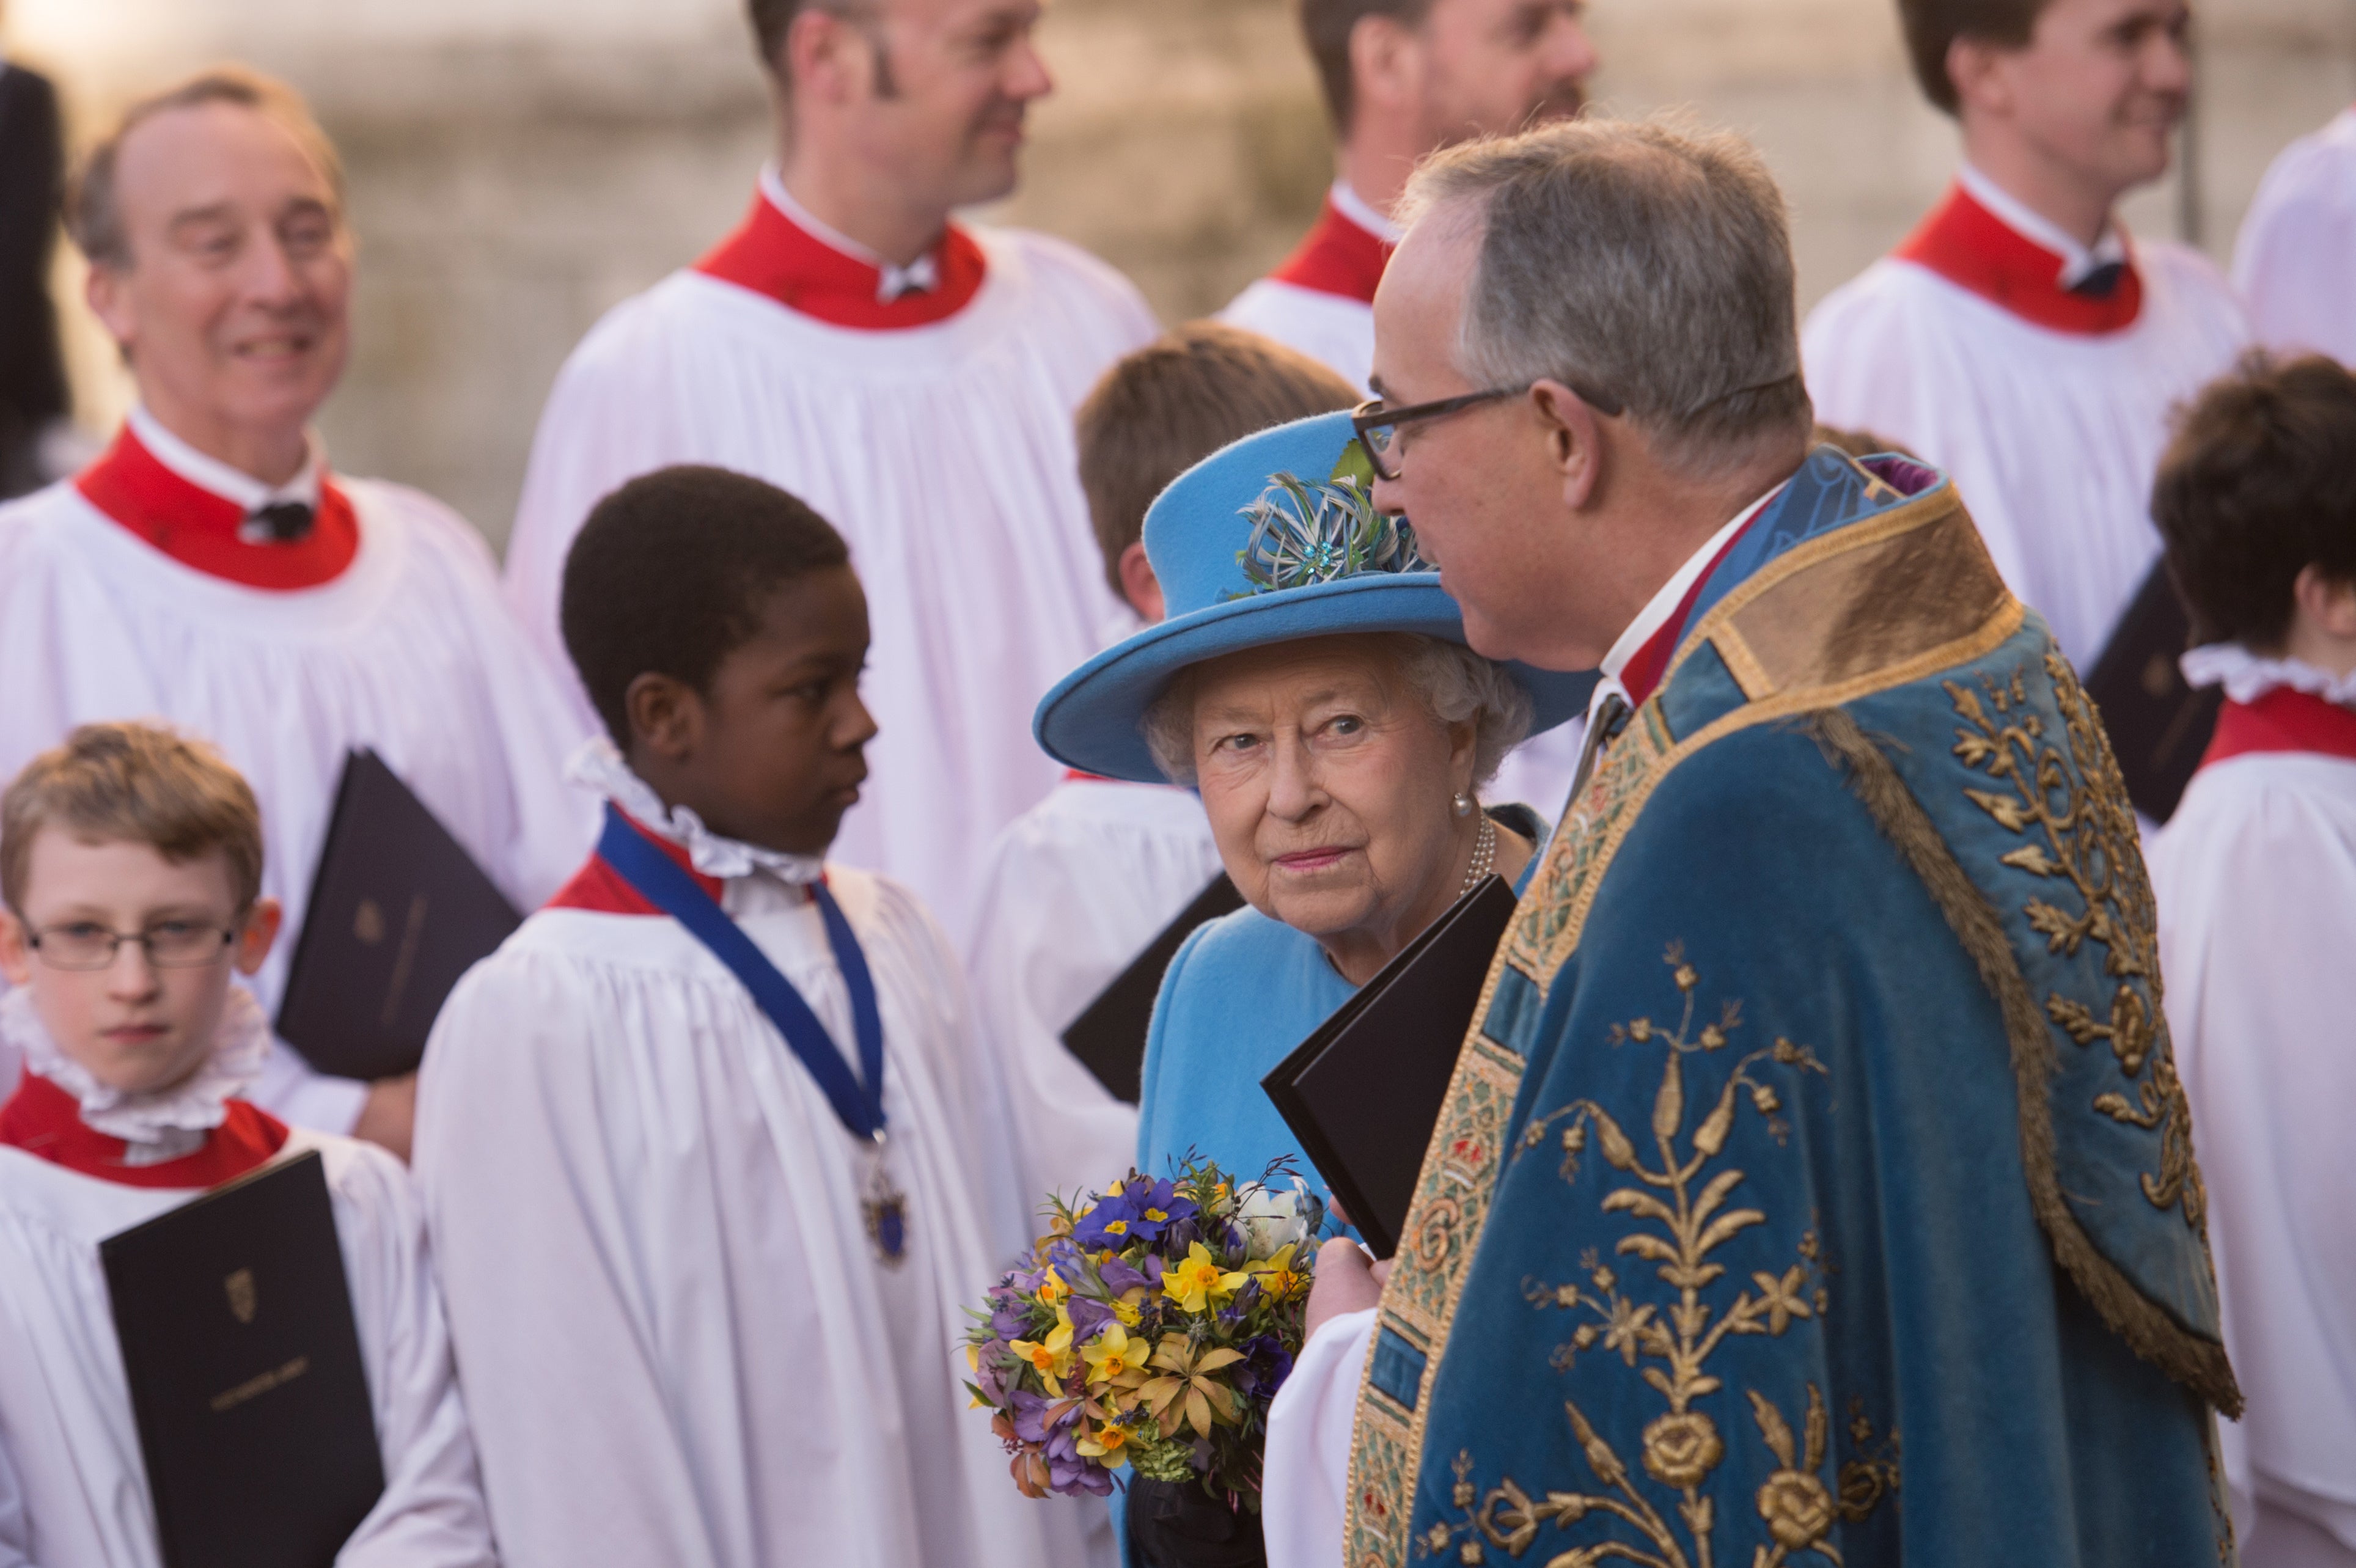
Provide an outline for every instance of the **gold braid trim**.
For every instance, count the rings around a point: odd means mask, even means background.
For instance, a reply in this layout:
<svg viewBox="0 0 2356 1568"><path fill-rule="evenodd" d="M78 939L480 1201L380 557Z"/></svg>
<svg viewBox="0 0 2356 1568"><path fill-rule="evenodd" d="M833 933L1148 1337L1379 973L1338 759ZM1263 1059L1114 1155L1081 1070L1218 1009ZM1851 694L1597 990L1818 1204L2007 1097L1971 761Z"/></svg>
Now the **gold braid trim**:
<svg viewBox="0 0 2356 1568"><path fill-rule="evenodd" d="M2048 1020L2030 993L2001 922L1889 760L1844 709L1828 708L1807 715L1805 727L1830 760L1845 766L1850 785L1883 834L1920 878L1998 1004L2006 1024L2016 1081L2020 1145L2031 1203L2061 1266L2109 1326L2139 1356L2200 1395L2229 1417L2238 1417L2244 1404L2222 1345L2188 1333L2097 1251L2062 1196L2057 1172L2049 1083L2060 1068Z"/></svg>

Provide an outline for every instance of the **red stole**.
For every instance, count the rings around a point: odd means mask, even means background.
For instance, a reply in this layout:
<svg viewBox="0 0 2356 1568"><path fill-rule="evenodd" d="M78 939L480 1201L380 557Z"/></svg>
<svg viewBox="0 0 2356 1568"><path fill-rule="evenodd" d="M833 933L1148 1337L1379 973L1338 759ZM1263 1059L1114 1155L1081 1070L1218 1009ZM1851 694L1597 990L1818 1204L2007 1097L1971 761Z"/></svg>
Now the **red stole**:
<svg viewBox="0 0 2356 1568"><path fill-rule="evenodd" d="M1633 652L1619 676L1631 709L1639 708L1656 688L1681 643L1698 599L1719 565L1758 520L1774 507L1772 497L1728 539L1691 583L1674 613Z"/></svg>
<svg viewBox="0 0 2356 1568"><path fill-rule="evenodd" d="M550 909L572 909L605 913L663 916L665 912L649 901L594 850L585 863L543 907ZM688 871L715 902L721 898L723 882L694 869L687 848L650 831L626 813L623 819L660 851Z"/></svg>
<svg viewBox="0 0 2356 1568"><path fill-rule="evenodd" d="M250 543L239 537L247 512L239 504L183 477L147 450L126 422L111 449L75 480L78 490L102 513L177 561L205 574L256 589L283 592L314 588L334 580L352 562L360 544L355 510L346 495L323 475L318 506L311 530L298 541Z"/></svg>
<svg viewBox="0 0 2356 1568"><path fill-rule="evenodd" d="M693 265L695 271L770 298L787 308L836 326L872 331L903 329L937 323L961 311L982 287L987 263L979 242L952 222L932 251L937 273L937 286L928 291L910 291L887 303L876 297L882 273L876 266L839 251L799 227L757 189L749 212L737 229Z"/></svg>
<svg viewBox="0 0 2356 1568"><path fill-rule="evenodd" d="M2314 694L2279 686L2247 704L2228 699L2222 707L2211 742L2201 762L2201 768L2237 755L2262 752L2304 752L2356 760L2356 713Z"/></svg>
<svg viewBox="0 0 2356 1568"><path fill-rule="evenodd" d="M1329 195L1320 219L1295 251L1269 275L1275 282L1371 304L1394 246L1344 214Z"/></svg>
<svg viewBox="0 0 2356 1568"><path fill-rule="evenodd" d="M2130 249L2124 273L2107 296L2070 293L2058 283L2064 258L2016 231L1957 185L1892 255L1918 264L2039 326L2072 335L2094 336L2121 331L2136 322L2143 299L2143 285Z"/></svg>
<svg viewBox="0 0 2356 1568"><path fill-rule="evenodd" d="M246 1101L232 1099L226 1103L226 1121L208 1133L204 1144L192 1153L152 1165L125 1165L126 1142L98 1131L82 1121L77 1100L51 1082L28 1071L23 1073L19 1086L0 1111L0 1141L76 1172L129 1187L167 1189L209 1189L241 1177L262 1166L284 1146L289 1135L285 1125Z"/></svg>

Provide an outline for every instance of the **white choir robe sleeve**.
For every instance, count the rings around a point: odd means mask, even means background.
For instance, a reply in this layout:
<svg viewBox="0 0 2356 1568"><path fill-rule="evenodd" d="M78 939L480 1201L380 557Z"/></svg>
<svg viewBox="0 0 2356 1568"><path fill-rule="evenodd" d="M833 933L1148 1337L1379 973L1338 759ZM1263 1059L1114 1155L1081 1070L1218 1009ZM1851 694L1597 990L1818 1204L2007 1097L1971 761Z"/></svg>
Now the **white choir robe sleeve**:
<svg viewBox="0 0 2356 1568"><path fill-rule="evenodd" d="M2239 1493L2303 1515L2356 1552L2356 1213L2349 1206L2349 1108L2356 1105L2356 762L2308 754L2258 753L2203 767L2152 849L2166 1009L2194 1122L2228 1350L2248 1403L2243 1420L2226 1425L2228 1477Z"/></svg>
<svg viewBox="0 0 2356 1568"><path fill-rule="evenodd" d="M1264 336L1323 364L1364 393L1371 378L1374 335L1372 306L1357 299L1264 277L1247 286L1218 315L1223 323Z"/></svg>
<svg viewBox="0 0 2356 1568"><path fill-rule="evenodd" d="M1021 1238L1003 1138L984 1081L969 1068L960 979L937 928L905 889L834 866L829 880L867 955L884 1026L890 1179L906 1195L906 1258L894 1269L877 1262L861 1220L870 1160L740 983L672 920L566 909L544 910L460 983L437 1022L423 1074L416 1157L498 1538L509 1568L636 1563L747 1568L803 1562L840 1568L1017 1568L1082 1562L1080 1509L1022 1499L984 1416L965 1409L964 1313L1001 1274ZM850 1040L848 994L808 907L738 919L840 1041Z"/></svg>
<svg viewBox="0 0 2356 1568"><path fill-rule="evenodd" d="M1001 833L984 872L969 964L977 1022L1006 1089L1026 1212L1034 1215L1050 1191L1066 1199L1101 1190L1130 1170L1136 1157L1137 1108L1117 1100L1063 1043L1062 1032L1223 869L1201 805L1191 792L1165 785L1072 779Z"/></svg>
<svg viewBox="0 0 2356 1568"><path fill-rule="evenodd" d="M2269 168L2244 219L2233 258L2233 280L2247 304L2258 341L2286 352L2317 351L2356 367L2356 109L2344 111L2323 130L2291 144Z"/></svg>
<svg viewBox="0 0 2356 1568"><path fill-rule="evenodd" d="M154 1519L97 1243L199 1196L193 1191L127 1188L67 1170L15 1149L0 1149L0 1564L27 1560L47 1568L156 1568ZM296 1130L279 1159L316 1149L323 1158L375 1420L387 1489L337 1554L337 1568L492 1568L497 1562L418 1205L401 1163L374 1146Z"/></svg>
<svg viewBox="0 0 2356 1568"><path fill-rule="evenodd" d="M1330 1318L1304 1346L1294 1368L1270 1406L1263 1463L1263 1529L1269 1568L1342 1568L1351 1456L1358 1396L1378 1316L1377 1307Z"/></svg>

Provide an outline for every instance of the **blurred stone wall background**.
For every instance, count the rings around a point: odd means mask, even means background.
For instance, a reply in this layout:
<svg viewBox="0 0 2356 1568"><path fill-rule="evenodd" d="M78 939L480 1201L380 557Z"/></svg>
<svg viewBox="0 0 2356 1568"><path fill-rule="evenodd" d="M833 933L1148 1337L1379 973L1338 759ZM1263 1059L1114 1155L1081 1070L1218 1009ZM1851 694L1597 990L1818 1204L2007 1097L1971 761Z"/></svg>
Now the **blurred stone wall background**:
<svg viewBox="0 0 2356 1568"><path fill-rule="evenodd" d="M123 99L208 61L237 57L286 77L309 95L347 158L361 258L356 361L323 421L338 466L417 484L458 506L497 543L506 533L538 409L564 353L605 308L694 256L738 219L769 138L766 93L732 0L1 0L0 43L59 79L78 140ZM1312 216L1331 167L1323 117L1285 0L1055 0L1041 37L1060 89L1035 115L1024 189L988 219L1044 228L1085 244L1129 272L1169 322L1208 312L1284 252ZM1889 248L1938 194L1955 155L1953 129L1920 101L1905 72L1891 0L1594 0L1590 24L1605 59L1597 96L1619 112L1678 104L1756 138L1783 181L1794 207L1804 305ZM2222 261L2258 176L2282 145L2356 99L2356 0L2212 0L2200 15L2202 87L2189 176L2137 196L2128 212L2137 232L2191 236ZM80 418L95 433L111 428L127 391L87 313L69 303ZM79 299L79 271L70 255L59 264L62 297Z"/></svg>

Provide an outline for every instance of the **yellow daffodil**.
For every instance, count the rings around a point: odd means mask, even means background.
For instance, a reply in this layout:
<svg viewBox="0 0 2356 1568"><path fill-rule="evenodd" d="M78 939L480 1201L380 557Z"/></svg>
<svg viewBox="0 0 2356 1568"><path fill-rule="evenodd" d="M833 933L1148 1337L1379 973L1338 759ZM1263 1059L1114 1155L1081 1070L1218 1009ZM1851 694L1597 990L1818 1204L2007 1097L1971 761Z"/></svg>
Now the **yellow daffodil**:
<svg viewBox="0 0 2356 1568"><path fill-rule="evenodd" d="M1070 1288L1052 1268L1044 1272L1037 1295L1043 1305L1057 1306L1070 1296Z"/></svg>
<svg viewBox="0 0 2356 1568"><path fill-rule="evenodd" d="M1293 1266L1298 1243L1288 1243L1269 1257L1245 1264L1248 1274L1258 1279L1263 1292L1273 1301L1283 1302L1305 1292L1311 1284L1309 1273Z"/></svg>
<svg viewBox="0 0 2356 1568"><path fill-rule="evenodd" d="M1140 1340L1132 1340L1119 1322L1108 1323L1080 1353L1087 1367L1087 1381L1092 1388L1104 1385L1124 1388L1133 1387L1143 1381L1143 1368L1148 1348Z"/></svg>
<svg viewBox="0 0 2356 1568"><path fill-rule="evenodd" d="M1073 1369L1073 1359L1067 1349L1029 1340L1014 1340L1008 1347L1015 1355L1029 1362L1039 1374L1050 1397L1063 1397L1062 1380L1069 1376Z"/></svg>
<svg viewBox="0 0 2356 1568"><path fill-rule="evenodd" d="M1140 1291L1133 1291L1110 1304L1111 1308L1118 1321L1125 1328L1135 1328L1141 1320L1141 1309L1136 1298L1143 1294Z"/></svg>
<svg viewBox="0 0 2356 1568"><path fill-rule="evenodd" d="M1056 1325L1050 1331L1044 1342L1049 1349L1059 1355L1068 1355L1075 1332L1075 1328L1066 1307L1058 1304L1056 1310Z"/></svg>
<svg viewBox="0 0 2356 1568"><path fill-rule="evenodd" d="M1186 1312L1200 1313L1231 1296L1248 1278L1244 1273L1224 1271L1202 1242L1192 1243L1186 1258L1166 1267L1162 1285L1163 1294Z"/></svg>
<svg viewBox="0 0 2356 1568"><path fill-rule="evenodd" d="M1130 1441L1129 1433L1121 1425L1108 1424L1091 1431L1084 1428L1076 1440L1075 1446L1081 1456L1098 1459L1106 1468L1118 1468L1127 1464L1127 1457L1124 1451Z"/></svg>

